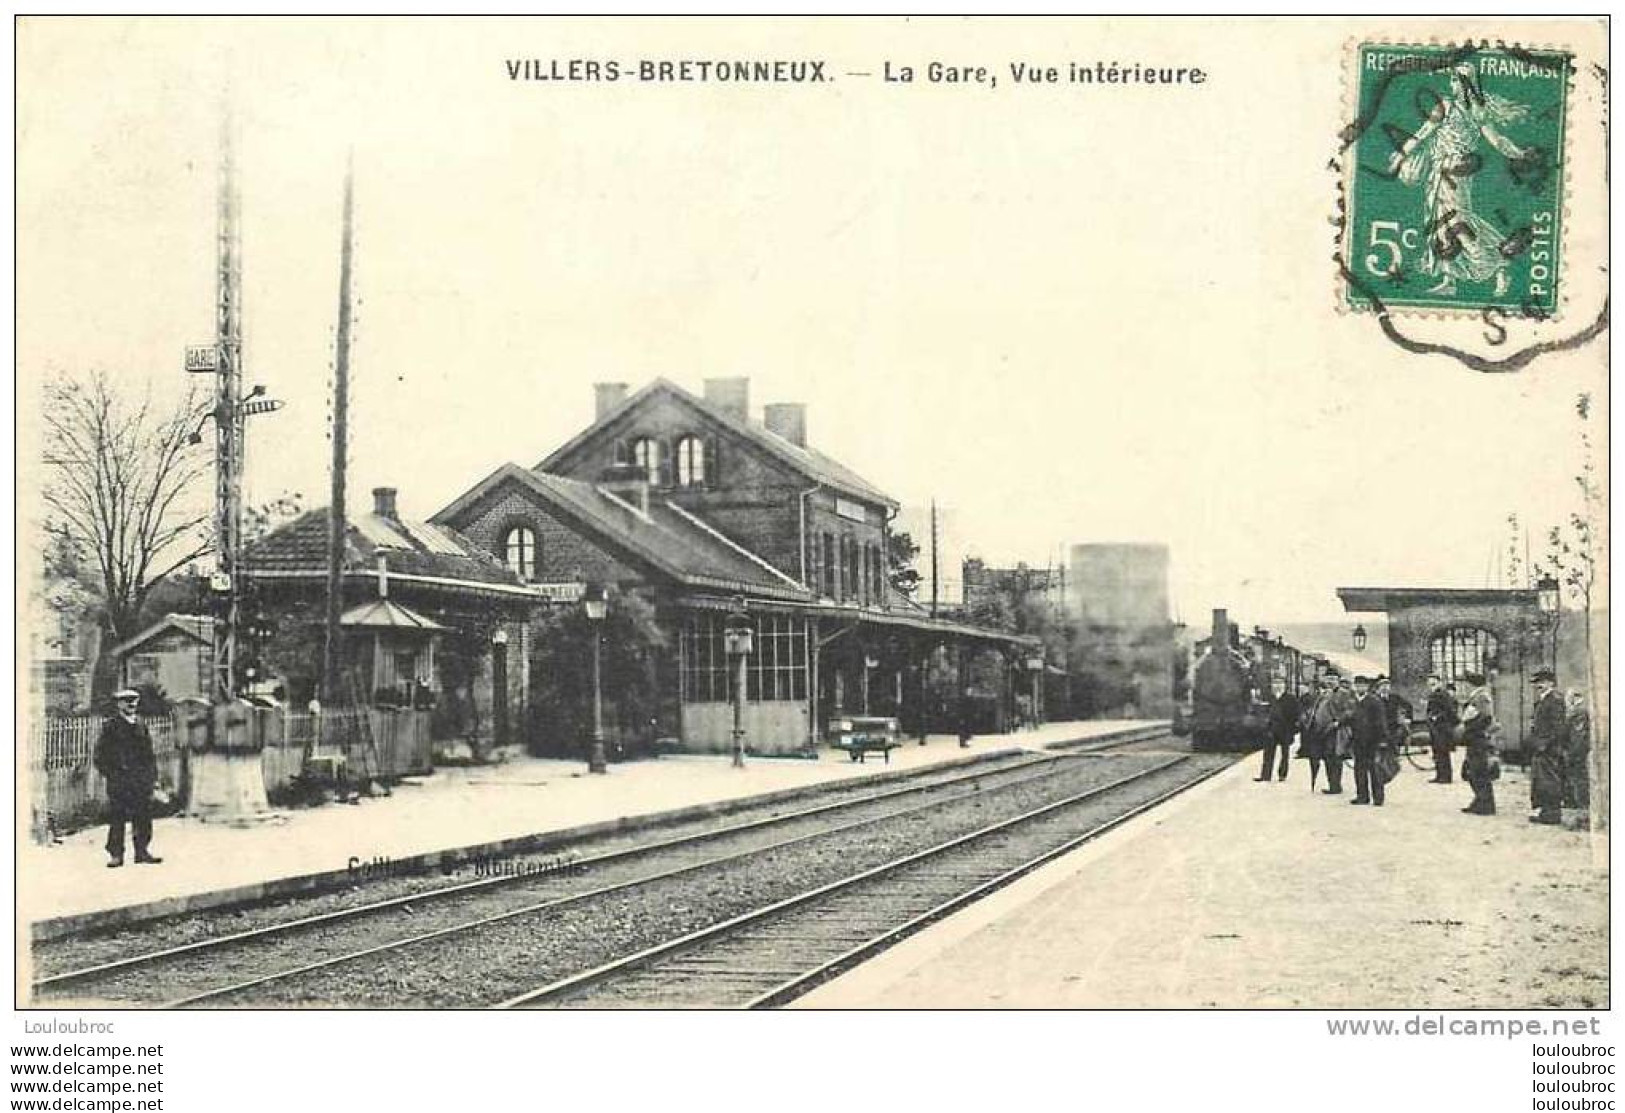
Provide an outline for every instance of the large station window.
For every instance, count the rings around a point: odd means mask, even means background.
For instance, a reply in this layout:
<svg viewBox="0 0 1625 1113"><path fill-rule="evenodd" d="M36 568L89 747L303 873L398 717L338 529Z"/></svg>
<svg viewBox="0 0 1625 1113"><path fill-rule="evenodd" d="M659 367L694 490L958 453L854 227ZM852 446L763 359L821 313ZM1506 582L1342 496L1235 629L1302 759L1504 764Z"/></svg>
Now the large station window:
<svg viewBox="0 0 1625 1113"><path fill-rule="evenodd" d="M537 557L537 544L535 531L527 526L520 525L510 528L504 536L503 544L504 562L510 570L524 580L531 580L535 576Z"/></svg>
<svg viewBox="0 0 1625 1113"><path fill-rule="evenodd" d="M765 614L754 616L753 652L747 659L747 701L800 701L806 699L807 642L805 621L795 616ZM692 615L684 627L681 661L681 697L684 702L727 702L732 698L725 638L726 616L719 614Z"/></svg>
<svg viewBox="0 0 1625 1113"><path fill-rule="evenodd" d="M1447 681L1459 680L1468 673L1487 673L1498 665L1499 649L1497 639L1489 631L1476 627L1455 627L1447 630L1434 637L1430 644L1431 670Z"/></svg>
<svg viewBox="0 0 1625 1113"><path fill-rule="evenodd" d="M757 617L753 651L747 666L747 698L753 702L761 700L800 701L806 699L806 637L804 621L795 616L766 614Z"/></svg>

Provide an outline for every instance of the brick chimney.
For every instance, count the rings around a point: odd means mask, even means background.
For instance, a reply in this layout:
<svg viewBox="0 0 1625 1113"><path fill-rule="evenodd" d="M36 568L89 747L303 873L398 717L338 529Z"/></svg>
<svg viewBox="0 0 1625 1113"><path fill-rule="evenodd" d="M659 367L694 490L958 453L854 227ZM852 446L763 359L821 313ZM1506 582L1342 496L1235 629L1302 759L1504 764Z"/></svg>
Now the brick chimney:
<svg viewBox="0 0 1625 1113"><path fill-rule="evenodd" d="M395 521L399 520L397 505L397 489L393 487L374 487L372 493L374 502L373 513L378 516Z"/></svg>
<svg viewBox="0 0 1625 1113"><path fill-rule="evenodd" d="M729 377L725 378L709 378L704 381L704 399L715 407L742 421L748 419L749 409L749 379L745 377Z"/></svg>
<svg viewBox="0 0 1625 1113"><path fill-rule="evenodd" d="M595 414L595 421L601 420L611 411L625 401L629 387L625 382L603 382L594 384Z"/></svg>
<svg viewBox="0 0 1625 1113"><path fill-rule="evenodd" d="M599 485L601 489L610 493L635 507L647 517L649 506L649 486L647 470L634 464L615 464L607 468L601 473Z"/></svg>
<svg viewBox="0 0 1625 1113"><path fill-rule="evenodd" d="M764 406L764 423L767 429L798 447L806 447L806 406L802 403L775 403Z"/></svg>

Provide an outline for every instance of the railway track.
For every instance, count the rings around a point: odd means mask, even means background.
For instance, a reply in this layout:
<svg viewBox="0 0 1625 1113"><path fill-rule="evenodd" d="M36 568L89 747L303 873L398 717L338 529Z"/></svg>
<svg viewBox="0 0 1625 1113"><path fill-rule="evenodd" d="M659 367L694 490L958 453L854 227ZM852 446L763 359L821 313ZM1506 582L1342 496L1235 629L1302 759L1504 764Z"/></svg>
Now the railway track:
<svg viewBox="0 0 1625 1113"><path fill-rule="evenodd" d="M762 1008L785 1004L896 942L1186 790L1226 767L1208 762L1173 778L1163 775L1192 761L1182 754L1104 785L1065 797L874 868L502 1001L503 1008Z"/></svg>
<svg viewBox="0 0 1625 1113"><path fill-rule="evenodd" d="M930 775L897 787L656 841L615 849L574 861L568 874L499 876L446 886L203 939L108 962L48 974L34 981L36 1001L65 999L133 1002L179 1006L221 1002L250 1003L253 991L509 920L541 915L607 895L908 816L972 796L1036 781L1077 756L1052 753L1019 757L1004 763ZM612 874L619 870L625 877L582 880L586 873Z"/></svg>

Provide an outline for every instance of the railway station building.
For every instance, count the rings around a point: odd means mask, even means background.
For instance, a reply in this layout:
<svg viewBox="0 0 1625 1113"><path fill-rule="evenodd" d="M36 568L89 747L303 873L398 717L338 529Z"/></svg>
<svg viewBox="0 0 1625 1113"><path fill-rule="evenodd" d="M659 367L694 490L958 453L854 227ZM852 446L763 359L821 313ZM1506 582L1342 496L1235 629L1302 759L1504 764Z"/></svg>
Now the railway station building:
<svg viewBox="0 0 1625 1113"><path fill-rule="evenodd" d="M1396 691L1419 707L1424 700L1426 675L1436 673L1446 681L1462 681L1466 673L1482 673L1488 678L1497 716L1509 747L1521 750L1532 710L1531 676L1539 668L1555 668L1562 687L1584 687L1583 615L1542 609L1536 589L1396 587L1346 587L1336 591L1348 613L1386 615L1389 651L1388 672Z"/></svg>
<svg viewBox="0 0 1625 1113"><path fill-rule="evenodd" d="M755 420L746 378L709 379L701 396L661 378L632 393L621 383L596 384L592 424L532 467L503 464L430 519L499 561L540 597L570 607L588 584L606 586L611 601L637 599L661 634L646 665L654 696L634 717L615 707L618 676L605 675L606 731L613 745L662 740L694 752L724 750L731 744L732 712L724 625L741 604L753 633L744 712L747 745L758 754L807 752L845 715L896 716L905 731L950 730L972 674L983 689L971 693L983 731L1009 722L1019 692L1041 708L1042 662L1031 639L934 618L890 584L886 555L895 499L809 444L806 408L796 403L769 404Z"/></svg>

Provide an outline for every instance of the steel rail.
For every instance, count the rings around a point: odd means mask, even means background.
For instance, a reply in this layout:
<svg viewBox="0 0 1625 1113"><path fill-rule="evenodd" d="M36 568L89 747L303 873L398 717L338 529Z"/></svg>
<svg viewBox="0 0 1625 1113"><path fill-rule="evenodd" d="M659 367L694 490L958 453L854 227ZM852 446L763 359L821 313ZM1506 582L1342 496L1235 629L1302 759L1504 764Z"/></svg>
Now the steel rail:
<svg viewBox="0 0 1625 1113"><path fill-rule="evenodd" d="M420 904L487 890L535 882L549 874L540 872L503 875L459 883L227 934L40 978L31 982L35 993L85 980L139 968L186 955L204 953L240 943L261 941L297 931L381 914L412 904ZM824 813L953 786L980 777L1052 763L1069 755L1048 751L989 768L977 766L973 771L935 780L906 784L853 798L831 801L791 812L774 814L743 822L618 849L571 861L570 869L594 867L634 856L683 847L813 817ZM933 772L929 767L920 771L921 778Z"/></svg>
<svg viewBox="0 0 1625 1113"><path fill-rule="evenodd" d="M528 1007L556 999L650 964L654 961L702 943L724 938L740 929L883 876L1102 795L1188 761L1190 755L1180 755L1142 771L991 824L939 844L709 926L497 1003L494 1008Z"/></svg>
<svg viewBox="0 0 1625 1113"><path fill-rule="evenodd" d="M973 903L1134 818L1191 789L1230 767L1218 766L1188 782L1181 784L1038 855L992 879L949 899L903 924L876 935L839 956L760 995L745 1004L746 1009L772 1008L787 1003L839 974L924 928Z"/></svg>
<svg viewBox="0 0 1625 1113"><path fill-rule="evenodd" d="M473 932L502 922L554 910L796 845L896 819L983 794L984 790L977 788L893 811L824 828L765 845L735 851L638 877L552 898L414 935L242 980L159 1004L156 1009L179 1009L230 996L247 990L385 953L460 934ZM935 788L954 787L998 773L1033 771L985 790L989 793L1017 787L1051 776L1051 767L1076 754L1047 753L1030 760L953 778L867 796L859 800L821 806L787 817L772 817L772 822L788 821ZM617 857L706 840L687 836L657 846L613 853ZM728 833L769 825L765 820L729 829Z"/></svg>

